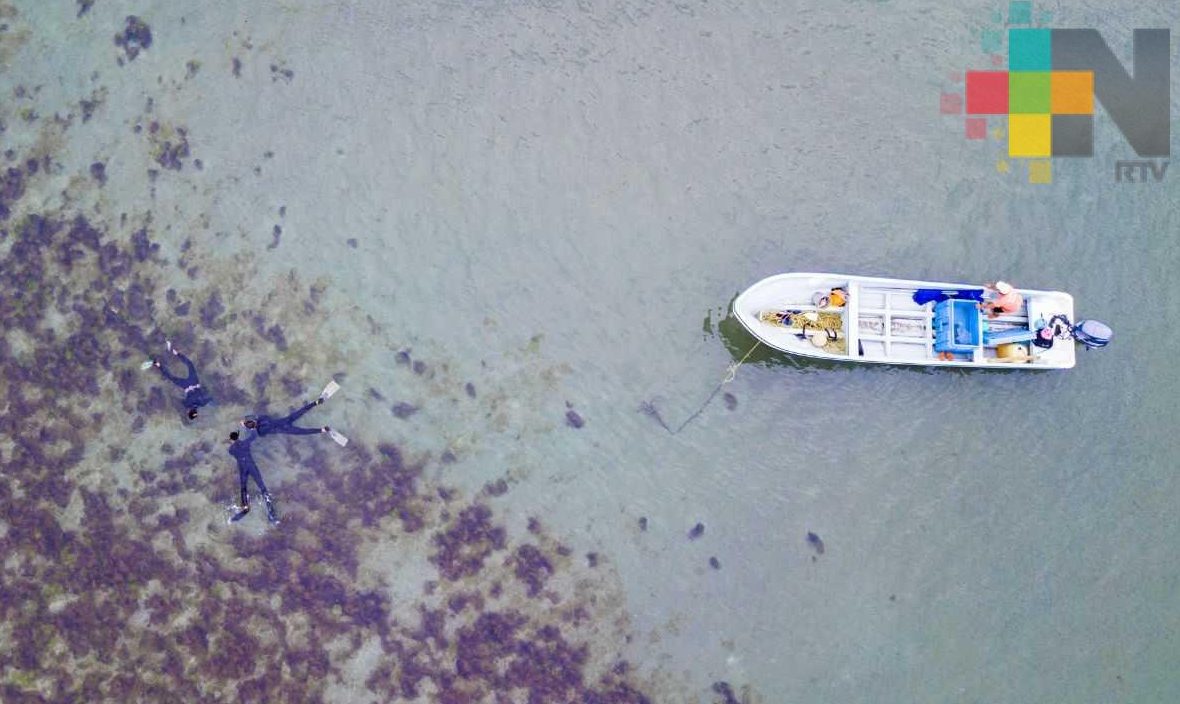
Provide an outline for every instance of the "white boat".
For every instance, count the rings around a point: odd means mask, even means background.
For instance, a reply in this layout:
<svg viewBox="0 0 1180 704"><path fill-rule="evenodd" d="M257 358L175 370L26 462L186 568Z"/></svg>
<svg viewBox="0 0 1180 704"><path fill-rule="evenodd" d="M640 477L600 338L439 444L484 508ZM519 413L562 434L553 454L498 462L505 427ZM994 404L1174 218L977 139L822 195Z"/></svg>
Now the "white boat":
<svg viewBox="0 0 1180 704"><path fill-rule="evenodd" d="M1024 301L1019 311L989 318L975 305L986 290L984 285L896 279L824 273L785 273L763 279L742 292L733 302L734 315L751 334L767 346L791 354L838 361L933 366L1038 369L1069 369L1075 365L1075 339L1091 347L1102 347L1110 340L1110 329L1098 321L1083 321L1073 325L1074 303L1070 293L1017 288ZM1045 327L1056 333L1053 337L1037 335Z"/></svg>

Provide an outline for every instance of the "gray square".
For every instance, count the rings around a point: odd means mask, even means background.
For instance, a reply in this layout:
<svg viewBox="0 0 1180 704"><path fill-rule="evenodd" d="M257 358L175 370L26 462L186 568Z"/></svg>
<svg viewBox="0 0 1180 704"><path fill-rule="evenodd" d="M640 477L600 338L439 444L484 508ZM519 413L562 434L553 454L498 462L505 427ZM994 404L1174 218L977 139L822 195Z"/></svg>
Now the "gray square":
<svg viewBox="0 0 1180 704"><path fill-rule="evenodd" d="M1089 115L1052 115L1051 124L1051 152L1054 157L1062 156L1071 157L1088 157L1093 156L1093 114Z"/></svg>

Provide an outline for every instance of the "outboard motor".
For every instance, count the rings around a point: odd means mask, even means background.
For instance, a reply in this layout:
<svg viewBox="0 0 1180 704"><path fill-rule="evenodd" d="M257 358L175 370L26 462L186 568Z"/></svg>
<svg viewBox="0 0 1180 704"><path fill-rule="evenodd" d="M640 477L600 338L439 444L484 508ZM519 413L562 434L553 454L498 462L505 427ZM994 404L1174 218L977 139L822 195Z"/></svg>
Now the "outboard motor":
<svg viewBox="0 0 1180 704"><path fill-rule="evenodd" d="M1113 333L1112 329L1104 323L1094 320L1082 320L1070 328L1075 339L1089 349L1098 349L1106 346L1111 340Z"/></svg>
<svg viewBox="0 0 1180 704"><path fill-rule="evenodd" d="M1084 345L1087 350L1105 347L1110 341L1113 335L1111 328L1104 323L1094 320L1081 320L1075 326L1064 314L1056 314L1046 323L1042 321L1037 325L1038 333L1037 337L1033 340L1033 344L1043 348L1051 347L1054 339L1073 339Z"/></svg>

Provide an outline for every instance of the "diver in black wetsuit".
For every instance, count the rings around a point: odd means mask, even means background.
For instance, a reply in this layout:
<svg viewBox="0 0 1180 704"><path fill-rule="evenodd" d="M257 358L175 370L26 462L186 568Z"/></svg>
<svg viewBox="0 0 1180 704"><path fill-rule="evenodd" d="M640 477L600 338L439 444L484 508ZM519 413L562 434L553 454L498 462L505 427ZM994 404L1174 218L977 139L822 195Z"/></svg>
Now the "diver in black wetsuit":
<svg viewBox="0 0 1180 704"><path fill-rule="evenodd" d="M239 473L240 491L240 499L241 503L238 511L229 520L235 522L243 518L250 510L247 486L248 478L252 477L256 485L261 491L266 506L269 523L279 524L279 518L273 504L273 500L265 485L260 472L251 454L250 444L259 437L256 429L248 429L244 437L240 436L238 432L232 432L229 437L230 441L228 452L237 460Z"/></svg>
<svg viewBox="0 0 1180 704"><path fill-rule="evenodd" d="M158 358L152 358L151 362L153 366L157 368L165 378L184 390L184 404L187 409L187 416L191 421L197 417L199 408L212 402L212 397L201 385L194 365L190 359L167 342L168 350L185 364L187 371L187 377L180 377L172 375Z"/></svg>
<svg viewBox="0 0 1180 704"><path fill-rule="evenodd" d="M308 411L324 402L324 397L320 396L317 400L309 402L299 409L283 418L276 418L266 415L252 416L246 416L242 422L243 426L250 430L256 430L259 436L278 434L305 435L326 433L330 431L330 427L310 428L297 427L293 424Z"/></svg>

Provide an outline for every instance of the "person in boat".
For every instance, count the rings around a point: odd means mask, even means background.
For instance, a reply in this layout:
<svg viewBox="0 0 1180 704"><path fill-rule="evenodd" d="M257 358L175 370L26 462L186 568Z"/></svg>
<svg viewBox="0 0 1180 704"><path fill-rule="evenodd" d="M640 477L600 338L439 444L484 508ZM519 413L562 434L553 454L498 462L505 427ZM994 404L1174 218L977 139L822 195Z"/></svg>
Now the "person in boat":
<svg viewBox="0 0 1180 704"><path fill-rule="evenodd" d="M249 478L253 478L256 485L261 492L266 506L268 519L271 524L279 524L279 518L274 506L273 499L266 487L258 467L251 454L251 445L258 437L257 429L251 428L246 431L244 436L235 431L230 433L228 453L237 460L240 488L240 504L236 513L229 518L230 522L238 522L250 512L249 495L247 486Z"/></svg>
<svg viewBox="0 0 1180 704"><path fill-rule="evenodd" d="M1022 308L1024 301L1022 295L1016 291L1012 285L1003 281L998 281L993 284L991 283L984 285L987 293L984 301L979 304L980 309L986 313L989 318L994 318L1002 314L1015 314Z"/></svg>
<svg viewBox="0 0 1180 704"><path fill-rule="evenodd" d="M186 366L186 376L182 377L176 376L169 372L166 366L157 358L151 358L151 365L159 370L163 376L184 391L184 405L187 410L186 416L191 420L195 420L198 415L198 409L212 402L212 397L202 386L198 377L195 366L191 360L172 345L171 341L166 341L167 349Z"/></svg>

